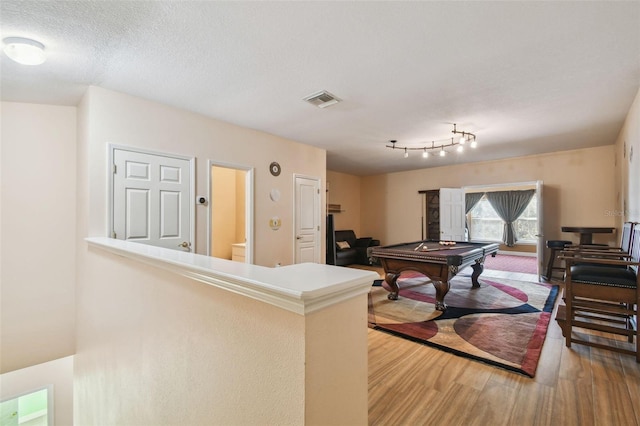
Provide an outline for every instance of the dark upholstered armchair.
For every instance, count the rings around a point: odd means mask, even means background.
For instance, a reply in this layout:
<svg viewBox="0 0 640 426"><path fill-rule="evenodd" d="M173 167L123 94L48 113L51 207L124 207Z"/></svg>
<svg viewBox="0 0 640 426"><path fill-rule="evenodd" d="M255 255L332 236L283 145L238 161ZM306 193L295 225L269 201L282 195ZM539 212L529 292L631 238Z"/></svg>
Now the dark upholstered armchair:
<svg viewBox="0 0 640 426"><path fill-rule="evenodd" d="M336 255L336 265L341 266L352 264L358 264L369 265L369 260L367 254L367 248L373 246L380 245L379 240L375 240L370 237L357 238L355 232L352 230L336 230L335 233Z"/></svg>

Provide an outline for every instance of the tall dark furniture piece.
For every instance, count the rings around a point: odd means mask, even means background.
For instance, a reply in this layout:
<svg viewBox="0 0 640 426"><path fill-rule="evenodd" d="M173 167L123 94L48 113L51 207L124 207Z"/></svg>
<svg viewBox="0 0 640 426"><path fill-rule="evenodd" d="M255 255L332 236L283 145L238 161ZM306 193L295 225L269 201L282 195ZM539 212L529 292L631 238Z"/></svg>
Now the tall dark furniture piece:
<svg viewBox="0 0 640 426"><path fill-rule="evenodd" d="M336 265L336 245L335 234L334 221L333 214L327 214L326 225L326 264L331 265Z"/></svg>
<svg viewBox="0 0 640 426"><path fill-rule="evenodd" d="M428 190L424 191L425 197L425 207L424 230L424 235L423 239L430 240L440 240L440 190Z"/></svg>

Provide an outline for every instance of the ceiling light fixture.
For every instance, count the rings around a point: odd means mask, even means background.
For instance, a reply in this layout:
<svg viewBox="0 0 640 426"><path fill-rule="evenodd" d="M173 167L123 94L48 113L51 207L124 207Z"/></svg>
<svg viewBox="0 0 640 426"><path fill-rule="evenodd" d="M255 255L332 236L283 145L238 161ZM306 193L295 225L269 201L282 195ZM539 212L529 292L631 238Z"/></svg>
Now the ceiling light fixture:
<svg viewBox="0 0 640 426"><path fill-rule="evenodd" d="M16 62L25 65L39 65L45 62L46 58L44 50L45 46L40 42L30 39L19 37L8 37L3 40L4 46L3 50L8 57Z"/></svg>
<svg viewBox="0 0 640 426"><path fill-rule="evenodd" d="M470 141L470 148L476 148L477 146L476 135L472 133L464 131L458 131L455 123L453 127L452 133L455 135L461 135L457 142L454 137L439 140L431 142L430 146L426 144L419 144L422 146L401 146L397 145L397 140L390 140L390 145L386 145L387 148L404 150L404 158L408 158L408 150L423 150L423 158L429 158L429 150L439 150L439 156L444 157L447 152L444 148L457 147L456 149L458 153L462 153L464 150L463 145Z"/></svg>

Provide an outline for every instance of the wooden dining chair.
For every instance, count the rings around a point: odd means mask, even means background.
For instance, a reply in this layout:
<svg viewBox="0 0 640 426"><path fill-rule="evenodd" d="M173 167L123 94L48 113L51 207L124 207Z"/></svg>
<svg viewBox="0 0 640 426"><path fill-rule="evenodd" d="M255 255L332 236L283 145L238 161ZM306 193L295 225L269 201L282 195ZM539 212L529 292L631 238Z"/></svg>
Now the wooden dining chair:
<svg viewBox="0 0 640 426"><path fill-rule="evenodd" d="M567 347L574 343L635 355L636 361L640 363L640 343L638 339L637 319L640 302L640 280L638 272L640 264L640 227L634 227L630 236L630 248L627 259L615 258L599 255L595 257L580 250L564 252L561 256L566 263L565 286L565 317L563 329ZM615 343L608 344L580 338L572 332L574 327L626 336L629 343L635 342L634 350L626 349Z"/></svg>

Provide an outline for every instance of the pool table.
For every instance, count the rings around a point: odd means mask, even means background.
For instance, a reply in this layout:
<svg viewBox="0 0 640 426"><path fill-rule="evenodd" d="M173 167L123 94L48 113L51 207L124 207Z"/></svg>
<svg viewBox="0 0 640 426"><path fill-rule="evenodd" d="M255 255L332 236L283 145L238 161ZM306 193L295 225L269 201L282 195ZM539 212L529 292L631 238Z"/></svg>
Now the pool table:
<svg viewBox="0 0 640 426"><path fill-rule="evenodd" d="M445 242L427 240L422 241L375 247L371 251L371 256L381 262L385 272L385 279L382 286L389 292L388 300L398 300L399 287L397 281L402 272L410 270L419 272L431 279L436 290L436 309L442 311L447 309L444 299L450 287L450 281L459 271L470 265L473 269L471 280L472 284L471 288L480 288L478 278L483 270L483 262L487 255L495 256L500 245L493 243Z"/></svg>

